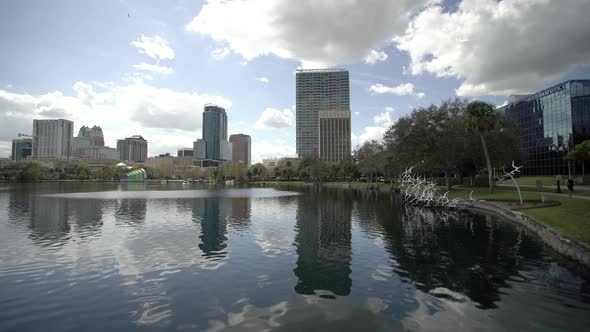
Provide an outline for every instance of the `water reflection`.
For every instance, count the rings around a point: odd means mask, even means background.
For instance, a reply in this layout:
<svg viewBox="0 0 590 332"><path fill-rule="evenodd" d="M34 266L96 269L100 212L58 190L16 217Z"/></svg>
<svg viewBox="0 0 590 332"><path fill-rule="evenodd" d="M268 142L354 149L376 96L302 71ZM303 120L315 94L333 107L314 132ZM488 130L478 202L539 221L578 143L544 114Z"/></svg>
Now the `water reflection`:
<svg viewBox="0 0 590 332"><path fill-rule="evenodd" d="M31 196L31 205L30 224L31 232L30 236L35 243L46 244L58 244L62 245L66 235L68 234L71 228L69 222L69 206L67 201L61 201L57 202L54 200L48 199L38 196Z"/></svg>
<svg viewBox="0 0 590 332"><path fill-rule="evenodd" d="M227 254L223 250L227 247L226 243L227 223L228 218L231 214L231 200L226 199L208 198L193 200L192 212L193 214L193 220L200 222L201 228L201 234L199 237L201 241L199 247L205 257L222 258Z"/></svg>
<svg viewBox="0 0 590 332"><path fill-rule="evenodd" d="M233 227L237 229L241 229L245 228L249 225L250 221L251 213L251 198L231 198L232 211L231 215L230 222Z"/></svg>
<svg viewBox="0 0 590 332"><path fill-rule="evenodd" d="M69 209L73 222L76 226L76 231L79 237L96 239L96 237L100 232L103 225L103 211L105 202L101 200L89 200L77 202L69 205Z"/></svg>
<svg viewBox="0 0 590 332"><path fill-rule="evenodd" d="M120 199L115 201L115 217L125 223L132 225L141 223L145 222L147 205L147 200L143 199ZM78 204L78 200L76 203Z"/></svg>
<svg viewBox="0 0 590 332"><path fill-rule="evenodd" d="M344 195L334 197L313 194L300 197L297 212L296 236L295 241L298 256L294 273L298 278L298 282L295 287L296 292L302 294L317 294L323 297L343 296L349 294L352 286L350 260L351 262L351 228L352 202Z"/></svg>

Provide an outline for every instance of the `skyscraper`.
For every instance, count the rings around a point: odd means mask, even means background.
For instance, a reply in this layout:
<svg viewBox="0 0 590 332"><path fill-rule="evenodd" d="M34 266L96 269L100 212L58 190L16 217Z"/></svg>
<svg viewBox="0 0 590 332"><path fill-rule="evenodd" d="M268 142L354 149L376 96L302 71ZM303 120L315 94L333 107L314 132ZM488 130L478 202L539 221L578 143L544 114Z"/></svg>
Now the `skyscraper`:
<svg viewBox="0 0 590 332"><path fill-rule="evenodd" d="M249 135L241 134L234 134L230 136L229 140L232 144L232 160L244 163L246 165L250 165L251 161L251 138Z"/></svg>
<svg viewBox="0 0 590 332"><path fill-rule="evenodd" d="M70 160L72 149L73 127L74 125L73 121L62 119L57 119L55 120L33 120L33 136L32 157L35 159L55 159Z"/></svg>
<svg viewBox="0 0 590 332"><path fill-rule="evenodd" d="M204 160L220 161L232 159L232 145L227 139L227 116L224 108L211 104L206 104L204 108L203 117L202 139L198 139L194 142L193 153L193 157L195 161L200 161L202 166L205 166L202 162Z"/></svg>
<svg viewBox="0 0 590 332"><path fill-rule="evenodd" d="M315 156L327 161L339 161L350 156L350 143L351 133L349 85L349 72L342 69L314 69L312 70L298 70L296 74L296 151L300 158Z"/></svg>
<svg viewBox="0 0 590 332"><path fill-rule="evenodd" d="M140 135L134 135L124 139L117 140L117 150L119 151L120 161L139 162L145 162L147 156L148 146L148 142Z"/></svg>
<svg viewBox="0 0 590 332"><path fill-rule="evenodd" d="M90 146L104 146L104 137L103 132L100 126L95 126L92 127L92 128L84 126L81 127L78 134L78 137L82 137L87 138L90 142Z"/></svg>

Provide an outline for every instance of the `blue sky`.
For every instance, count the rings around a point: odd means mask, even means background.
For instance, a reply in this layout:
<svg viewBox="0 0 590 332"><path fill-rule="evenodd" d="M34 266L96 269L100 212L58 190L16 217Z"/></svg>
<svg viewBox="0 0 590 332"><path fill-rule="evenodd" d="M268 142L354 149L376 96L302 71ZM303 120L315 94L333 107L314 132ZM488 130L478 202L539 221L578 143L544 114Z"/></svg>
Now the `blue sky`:
<svg viewBox="0 0 590 332"><path fill-rule="evenodd" d="M328 0L146 1L50 1L9 0L0 2L0 157L8 157L11 141L19 132L30 133L33 118L64 117L75 121L75 127L99 125L103 128L107 145L115 146L116 139L140 133L149 141L149 154L174 153L179 146L192 146L192 141L201 135L200 125L203 103L212 102L227 106L230 133L243 132L252 136L254 162L265 157L295 155L295 72L297 68L338 67L350 70L354 144L380 137L387 127L412 109L459 95L502 104L510 93L531 92L564 79L590 77L590 21L586 16L588 6L586 0L505 0L423 1L405 0ZM563 18L558 25L547 25L556 17Z"/></svg>

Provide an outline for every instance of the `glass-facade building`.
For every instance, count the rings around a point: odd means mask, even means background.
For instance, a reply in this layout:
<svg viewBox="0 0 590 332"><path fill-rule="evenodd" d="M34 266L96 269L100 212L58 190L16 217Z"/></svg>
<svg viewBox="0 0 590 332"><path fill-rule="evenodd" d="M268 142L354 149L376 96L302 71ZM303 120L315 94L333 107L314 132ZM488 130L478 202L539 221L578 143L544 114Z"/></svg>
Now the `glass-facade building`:
<svg viewBox="0 0 590 332"><path fill-rule="evenodd" d="M520 128L520 142L522 150L527 154L527 160L523 161L524 166L522 170L522 175L568 175L570 171L572 175L581 174L581 165L571 162L568 169L568 161L564 160L564 156L577 144L590 138L590 80L571 80L556 85L534 94L519 97L509 101L507 105L499 109L503 113Z"/></svg>
<svg viewBox="0 0 590 332"><path fill-rule="evenodd" d="M202 139L197 139L193 145L193 160L203 167L213 166L218 165L220 161L232 160L232 144L227 139L227 132L228 120L225 109L216 105L210 104L204 105L202 128ZM203 161L213 161L204 163Z"/></svg>
<svg viewBox="0 0 590 332"><path fill-rule="evenodd" d="M13 139L12 142L11 156L11 160L16 161L24 160L28 157L32 155L32 138L20 138L18 139Z"/></svg>

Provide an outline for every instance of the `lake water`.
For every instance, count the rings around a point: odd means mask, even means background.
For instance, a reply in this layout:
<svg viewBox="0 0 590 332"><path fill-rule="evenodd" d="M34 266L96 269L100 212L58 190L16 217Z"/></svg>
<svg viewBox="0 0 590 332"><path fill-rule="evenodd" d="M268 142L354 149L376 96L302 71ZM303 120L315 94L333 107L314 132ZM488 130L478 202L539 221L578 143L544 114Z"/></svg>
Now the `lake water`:
<svg viewBox="0 0 590 332"><path fill-rule="evenodd" d="M366 199L356 191L326 189L318 194L305 189L237 188L215 188L211 190L183 185L85 184L40 184L0 187L0 331L251 331L272 330L288 331L399 330L473 330L588 331L590 326L590 281L585 273L562 261L526 231L493 217L465 212L405 208L397 198L388 196Z"/></svg>

